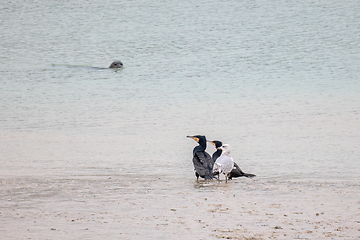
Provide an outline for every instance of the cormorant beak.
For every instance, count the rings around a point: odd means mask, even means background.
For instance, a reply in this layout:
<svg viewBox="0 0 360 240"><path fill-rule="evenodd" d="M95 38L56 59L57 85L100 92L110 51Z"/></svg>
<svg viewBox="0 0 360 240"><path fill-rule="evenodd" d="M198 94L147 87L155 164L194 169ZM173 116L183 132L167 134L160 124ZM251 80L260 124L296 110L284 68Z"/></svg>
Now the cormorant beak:
<svg viewBox="0 0 360 240"><path fill-rule="evenodd" d="M197 137L193 136L187 136L187 138L191 138L195 140L197 142L199 142L199 139Z"/></svg>

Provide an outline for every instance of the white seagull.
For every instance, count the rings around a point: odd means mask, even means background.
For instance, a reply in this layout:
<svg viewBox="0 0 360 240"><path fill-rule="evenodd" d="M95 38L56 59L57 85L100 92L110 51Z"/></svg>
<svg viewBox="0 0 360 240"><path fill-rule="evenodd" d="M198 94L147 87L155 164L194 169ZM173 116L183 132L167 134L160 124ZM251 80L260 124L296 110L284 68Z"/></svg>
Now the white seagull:
<svg viewBox="0 0 360 240"><path fill-rule="evenodd" d="M218 181L219 179L219 174L222 173L225 175L226 181L227 183L227 180L231 171L232 171L234 167L234 163L233 159L230 154L231 146L228 144L224 144L220 147L216 149L222 149L222 153L220 157L216 159L216 161L214 164L212 173L218 175Z"/></svg>

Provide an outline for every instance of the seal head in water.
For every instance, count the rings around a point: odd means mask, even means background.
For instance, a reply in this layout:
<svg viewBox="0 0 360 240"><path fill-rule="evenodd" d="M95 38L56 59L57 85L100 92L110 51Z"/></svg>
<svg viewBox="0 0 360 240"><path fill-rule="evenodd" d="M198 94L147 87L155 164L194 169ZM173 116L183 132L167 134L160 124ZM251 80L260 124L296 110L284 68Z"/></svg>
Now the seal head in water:
<svg viewBox="0 0 360 240"><path fill-rule="evenodd" d="M110 68L122 68L123 67L123 63L120 61L114 61L114 63L113 61L109 67Z"/></svg>

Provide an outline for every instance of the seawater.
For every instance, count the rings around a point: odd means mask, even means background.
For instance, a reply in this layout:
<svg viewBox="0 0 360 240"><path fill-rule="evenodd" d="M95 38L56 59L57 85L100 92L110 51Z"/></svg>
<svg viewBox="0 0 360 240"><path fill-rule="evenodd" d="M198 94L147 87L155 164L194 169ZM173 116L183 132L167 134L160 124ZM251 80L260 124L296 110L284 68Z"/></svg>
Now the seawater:
<svg viewBox="0 0 360 240"><path fill-rule="evenodd" d="M267 239L271 237L278 239L359 239L359 118L360 96L359 61L359 5L357 1L208 1L192 2L162 1L158 2L142 1L105 2L101 1L39 1L31 3L24 1L4 2L0 14L1 29L0 140L1 164L0 233L6 239L40 238L93 239L167 239L173 236L184 239ZM203 133L210 140L220 140L233 146L232 156L244 171L258 175L253 179L235 179L228 183L196 181L191 160L192 149L197 144L185 136ZM91 68L108 67L113 60L121 60L125 67L120 70ZM215 150L210 144L207 149L211 155Z"/></svg>

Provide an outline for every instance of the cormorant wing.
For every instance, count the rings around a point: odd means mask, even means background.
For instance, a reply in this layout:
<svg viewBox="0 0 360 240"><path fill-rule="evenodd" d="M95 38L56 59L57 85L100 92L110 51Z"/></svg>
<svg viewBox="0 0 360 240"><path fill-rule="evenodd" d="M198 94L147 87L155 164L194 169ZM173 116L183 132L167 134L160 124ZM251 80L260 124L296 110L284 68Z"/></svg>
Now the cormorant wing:
<svg viewBox="0 0 360 240"><path fill-rule="evenodd" d="M212 175L213 161L209 154L205 152L200 151L194 153L193 162L195 170L201 177L206 179L207 180L212 179Z"/></svg>

